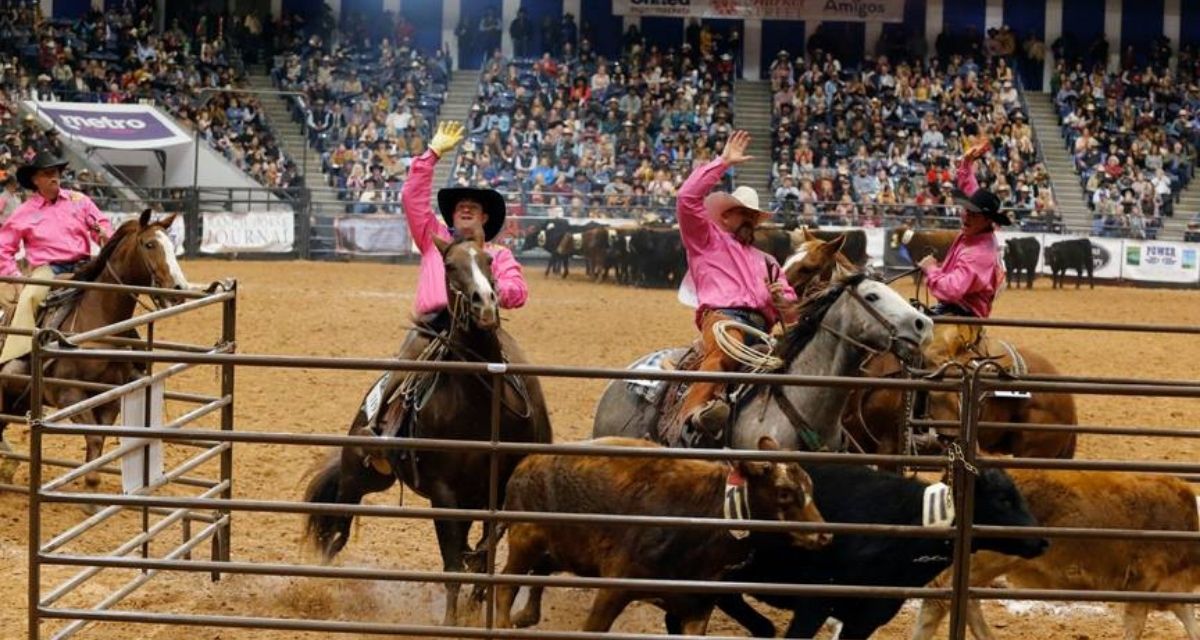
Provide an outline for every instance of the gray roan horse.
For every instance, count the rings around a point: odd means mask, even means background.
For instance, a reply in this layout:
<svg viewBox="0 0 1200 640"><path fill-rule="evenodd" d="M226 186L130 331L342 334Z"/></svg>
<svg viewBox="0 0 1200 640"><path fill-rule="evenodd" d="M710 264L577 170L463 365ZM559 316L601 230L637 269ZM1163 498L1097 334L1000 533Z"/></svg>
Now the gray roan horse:
<svg viewBox="0 0 1200 640"><path fill-rule="evenodd" d="M932 321L909 304L886 284L866 278L863 274L853 274L836 280L824 291L804 301L800 319L781 340L781 356L786 364L781 372L796 375L843 376L855 375L871 353L891 351L905 360L916 355L932 336ZM774 438L783 449L822 449L836 451L843 448L839 417L850 389L827 387L782 386L777 392L756 394L737 412L732 434L732 447L752 450L761 436ZM618 379L609 384L598 405L592 435L656 439L659 406L631 390L628 382Z"/></svg>
<svg viewBox="0 0 1200 640"><path fill-rule="evenodd" d="M434 508L483 509L488 508L490 452L419 451L406 454L397 449L372 451L347 446L319 470L307 488L304 500L313 503L359 504L364 495L389 489L398 479L431 502ZM443 255L451 326L445 341L448 355L442 360L522 363L526 360L513 339L500 328L500 315L488 256L481 244L469 241L448 243L438 239L434 241ZM411 426L400 435L419 438L486 441L490 439L492 386L489 378L475 375L437 374L427 396L411 410ZM533 377L519 377L503 385L500 439L506 442L550 443L551 429L538 379ZM353 516L340 513L308 516L305 536L328 561L348 543ZM458 572L468 568L470 520L434 520L444 571ZM507 481L522 455L499 455L499 504L503 503ZM457 624L458 584L446 583L445 625ZM350 435L367 435L367 417L361 407L350 429ZM386 431L396 414L381 406L381 428ZM384 456L389 464L378 467L367 456ZM488 539L491 527L485 526L483 541Z"/></svg>

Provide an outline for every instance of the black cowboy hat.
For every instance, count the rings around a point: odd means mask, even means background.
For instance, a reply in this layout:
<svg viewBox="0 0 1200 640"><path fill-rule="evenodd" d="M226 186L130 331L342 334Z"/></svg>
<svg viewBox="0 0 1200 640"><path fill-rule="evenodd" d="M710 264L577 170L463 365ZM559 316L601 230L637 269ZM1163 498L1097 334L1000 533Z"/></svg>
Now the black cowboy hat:
<svg viewBox="0 0 1200 640"><path fill-rule="evenodd" d="M458 202L464 199L469 199L480 203L487 218L484 228L485 240L489 241L495 238L503 227L506 211L505 201L502 195L493 189L463 188L444 188L439 190L437 196L439 209L447 226L453 229L453 212Z"/></svg>
<svg viewBox="0 0 1200 640"><path fill-rule="evenodd" d="M963 192L956 189L951 194L957 204L972 212L981 213L997 224L1008 227L1012 222L1008 215L1000 210L1001 200L993 193L985 189L978 188L970 197Z"/></svg>
<svg viewBox="0 0 1200 640"><path fill-rule="evenodd" d="M32 180L34 174L40 170L50 168L64 169L69 163L65 160L43 150L36 155L33 161L19 168L17 172L17 177L18 181L23 188L33 191L37 189Z"/></svg>

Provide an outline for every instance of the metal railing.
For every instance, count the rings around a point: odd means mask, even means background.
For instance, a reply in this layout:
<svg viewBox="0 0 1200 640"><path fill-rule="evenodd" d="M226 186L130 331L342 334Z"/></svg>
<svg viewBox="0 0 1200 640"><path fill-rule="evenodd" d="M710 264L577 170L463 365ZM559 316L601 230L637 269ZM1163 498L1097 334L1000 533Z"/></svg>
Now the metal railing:
<svg viewBox="0 0 1200 640"><path fill-rule="evenodd" d="M222 406L221 429L192 429L121 427L61 422L79 406L46 415L40 407L34 411L31 447L29 638L40 638L40 622L54 620L136 623L457 638L667 638L662 635L495 629L495 586L500 585L635 589L642 592L714 594L731 592L897 598L951 598L951 639L964 639L967 599L1097 600L1119 602L1200 602L1200 594L1117 591L989 589L970 587L968 554L975 536L1122 539L1200 542L1200 533L1106 529L976 526L972 523L974 467L1124 470L1199 476L1200 463L1099 460L984 459L974 451L979 430L1001 428L1071 429L1073 425L1018 425L980 421L976 408L988 392L1005 390L1200 398L1200 381L1043 375L1014 380L996 376L987 364L961 377L941 379L879 379L763 374L711 374L677 371L638 371L637 378L652 380L743 382L847 388L868 386L900 390L913 389L958 393L963 408L960 419L927 424L958 428L965 446L961 457L637 448L583 444L529 444L502 441L499 394L492 394L489 439L477 441L339 435L232 429L232 401ZM836 534L937 537L954 540L953 589L847 585L810 585L499 574L496 567L496 539L488 539L485 571L479 573L261 562L229 558L227 537L220 556L206 562L182 558L202 541L228 529L233 512L345 515L364 517L475 520L493 523L595 524L716 529L734 528L773 533L827 531ZM949 470L956 488L957 523L951 528L933 530L916 526L745 521L668 516L507 511L498 503L499 454L546 454L654 459L757 460L865 464L900 464ZM123 610L110 610L123 597L161 571L438 583L448 581L481 585L487 594L484 625L449 628L420 624ZM469 509L295 502L286 500L233 498L227 460L235 443L253 445L370 447L374 449L485 452L492 456L487 508ZM222 449L222 481L198 496L69 492L63 480L44 482L41 467L46 436L97 435L206 443ZM138 363L172 363L160 376L183 366L217 365L222 368L222 392L231 398L236 367L297 368L337 371L436 371L446 375L477 375L499 389L508 375L617 380L630 377L630 371L589 367L477 362L421 362L385 359L344 358L159 351L84 350L47 340L44 332L34 344L34 389L46 384L39 365L47 359L103 358ZM218 513L194 538L155 558L60 551L62 535L46 543L41 541L41 504L84 504L110 509L166 510L171 515L188 510ZM69 583L44 596L41 583L42 566L81 567L83 573L111 568L141 571L131 585L108 596L92 609L55 606ZM1016 321L965 321L966 324L1200 335L1200 327ZM1179 429L1083 426L1090 433L1200 437L1200 433ZM233 345L232 307L237 299L232 294L210 298L226 305L224 345ZM148 383L135 383L116 392L145 387Z"/></svg>
<svg viewBox="0 0 1200 640"><path fill-rule="evenodd" d="M30 408L28 416L0 416L11 424L30 425L30 453L0 452L0 460L29 463L29 485L1 484L0 489L29 494L30 637L41 637L36 608L51 607L93 580L105 567L84 567L43 595L41 588L41 553L54 554L69 545L77 546L99 527L123 522L116 517L127 512L140 515L140 528L107 554L114 559L139 554L143 559L150 558L150 545L178 524L182 532L182 542L166 557L190 560L194 548L211 541L213 561L229 561L230 511L220 509L166 508L145 506L130 510L115 504L99 505L87 518L44 539L40 494L53 493L90 474L121 475L123 482L132 471L112 466L133 454L141 454L141 477L127 495L150 496L176 486L207 500L232 498L232 442L205 442L188 438L163 439L183 452L182 460L166 471L151 474L151 440L136 432L109 451L83 463L52 458L45 455L43 419L53 423L74 418L91 409L137 395L142 396L143 416L124 416L125 424L151 425L155 387L197 365L178 363L156 372L148 362L143 375L121 385L50 378L44 366L50 361L42 357L47 345L76 355L92 352L81 344L107 344L128 347L143 353L229 353L236 345L236 282L218 283L207 292L137 287L105 283L2 277L0 282L91 290L115 291L131 295L177 296L188 301L89 331L74 333L45 330L0 329L0 333L34 335L29 374L3 374L4 382L26 382ZM164 391L159 402L173 401L195 405L168 421L159 414L163 429L177 435L206 416L219 415L220 429L233 429L234 372L231 364L221 367L220 395ZM212 346L156 340L156 323L214 305L222 307L221 336ZM47 414L44 393L49 386L74 387L88 392L85 399ZM153 578L158 570L146 570L103 598L96 609L111 608ZM79 618L57 630L55 638L68 638L82 629L87 622ZM120 336L137 326L146 328L145 340ZM54 477L45 474L50 466L66 470ZM213 473L216 464L215 477L203 477L203 472Z"/></svg>

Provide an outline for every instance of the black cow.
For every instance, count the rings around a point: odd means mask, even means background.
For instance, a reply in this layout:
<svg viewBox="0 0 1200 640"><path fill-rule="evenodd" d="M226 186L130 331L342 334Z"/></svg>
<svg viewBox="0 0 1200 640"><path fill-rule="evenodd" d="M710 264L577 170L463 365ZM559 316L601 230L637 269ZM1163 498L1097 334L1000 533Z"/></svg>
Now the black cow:
<svg viewBox="0 0 1200 640"><path fill-rule="evenodd" d="M758 548L750 564L726 576L725 580L745 582L922 587L952 564L953 542L948 538L915 538L835 534L832 545L816 553L789 549L783 542ZM922 525L926 483L855 465L805 465L814 485L814 498L827 522ZM753 595L769 605L794 611L785 638L812 638L829 616L842 621L841 639L865 640L895 616L905 602L903 598L838 597ZM976 479L974 497L974 522L981 525L1036 526L1036 521L1010 477L1001 470L987 469ZM986 550L1028 558L1038 557L1049 545L1044 538L987 538L973 537L972 550ZM720 608L758 637L775 637L774 625L738 595L722 597ZM675 620L668 620L668 626L675 629Z"/></svg>
<svg viewBox="0 0 1200 640"><path fill-rule="evenodd" d="M1008 286L1012 287L1015 281L1019 288L1018 280L1023 271L1027 278L1027 288L1032 288L1036 274L1041 248L1039 241L1032 237L1009 238L1005 242L1005 249L1004 258L1006 267Z"/></svg>
<svg viewBox="0 0 1200 640"><path fill-rule="evenodd" d="M643 226L632 233L630 241L630 280L636 286L678 286L687 268L686 257L678 228L667 226Z"/></svg>
<svg viewBox="0 0 1200 640"><path fill-rule="evenodd" d="M562 272L565 278L570 258L572 252L561 253L559 248L563 246L563 239L569 235L583 232L588 227L573 225L565 220L549 220L527 234L521 250L526 251L541 247L551 255L545 271L545 276Z"/></svg>
<svg viewBox="0 0 1200 640"><path fill-rule="evenodd" d="M1084 271L1086 270L1090 287L1094 289L1094 261L1092 245L1088 238L1078 238L1054 243L1045 249L1046 262L1052 273L1052 288L1061 288L1063 284L1063 278L1067 270L1075 270L1077 274L1076 285L1077 290L1082 280Z"/></svg>

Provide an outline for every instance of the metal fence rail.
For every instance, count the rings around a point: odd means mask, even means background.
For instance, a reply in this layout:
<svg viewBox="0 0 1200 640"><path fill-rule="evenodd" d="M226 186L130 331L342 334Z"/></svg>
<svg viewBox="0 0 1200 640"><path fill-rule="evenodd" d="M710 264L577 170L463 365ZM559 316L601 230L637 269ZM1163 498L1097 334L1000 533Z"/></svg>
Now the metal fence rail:
<svg viewBox="0 0 1200 640"><path fill-rule="evenodd" d="M357 358L327 358L206 352L83 349L35 341L35 358L104 358L145 363L170 363L158 376L182 366L220 365L223 394L200 407L207 411L222 410L221 429L179 429L182 423L149 428L63 423L73 406L44 417L39 408L33 424L30 536L30 638L40 638L42 620L68 620L58 635L76 632L88 621L462 638L661 638L678 636L494 629L495 585L529 585L584 588L633 588L644 591L702 593L752 592L786 595L948 598L952 601L951 638L965 638L967 598L1200 603L1200 594L1118 591L984 589L970 587L968 554L975 536L1064 538L1096 540L1131 539L1160 542L1200 542L1200 532L984 526L972 525L973 467L1115 470L1150 472L1200 477L1200 463L1151 461L1007 459L978 458L974 446L979 430L1015 427L1046 430L1074 429L1093 434L1195 438L1200 432L1166 427L1035 425L980 421L974 407L994 390L1068 391L1072 393L1200 398L1200 381L1052 376L1013 380L998 376L991 365L980 366L967 375L937 379L879 379L761 374L711 374L675 371L631 371L586 367L458 362L439 363ZM65 491L63 480L42 481L40 449L43 437L90 434L210 445L176 470L178 477L218 455L224 463L236 444L291 446L369 446L373 448L487 452L494 458L513 453L636 458L685 458L707 460L759 460L862 464L900 464L948 470L956 487L956 526L942 529L876 524L798 523L758 520L731 522L721 519L658 516L506 511L497 503L498 467L493 463L487 509L452 509L406 506L318 503L232 497L232 469L223 464L220 479L200 495L158 495L149 489L125 495ZM769 381L775 385L917 389L958 394L963 408L960 421L922 421L925 426L957 428L965 446L961 458L864 454L634 448L577 443L531 444L501 441L498 401L491 404L491 440L473 441L293 433L282 430L232 430L233 375L237 367L300 368L334 371L437 371L445 374L485 376L496 386L508 375L618 380L635 376L639 379L738 382ZM451 573L397 569L260 562L230 559L228 536L234 512L317 514L416 519L452 519L504 523L517 522L810 532L825 531L841 534L947 538L954 540L953 588L773 584L498 574L494 539L488 541L485 573ZM292 576L327 579L402 581L424 583L455 582L482 585L487 593L484 626L446 628L431 625L113 610L123 598L162 571L193 573ZM40 503L97 505L103 513L154 509L170 518L212 514L197 537L224 540L211 561L184 559L198 543L192 537L159 557L131 554L127 548L103 555L61 551L66 538L85 532L82 524L43 543L37 508ZM80 567L74 579L80 583L103 569L140 570L135 578L90 609L54 606L76 584L69 582L47 595L41 594L41 566ZM1200 328L1100 323L1029 323L994 321L986 324L1040 328L1197 334ZM232 314L226 316L225 345L233 345ZM149 384L135 382L105 394L147 388ZM237 301L235 295L221 299L229 311ZM47 383L35 374L35 387Z"/></svg>
<svg viewBox="0 0 1200 640"><path fill-rule="evenodd" d="M178 524L183 540L166 558L190 560L193 549L211 540L214 560L229 560L229 512L218 507L165 509L149 506L127 509L116 504L103 504L87 517L43 540L39 494L62 488L90 473L127 476L129 470L112 466L132 453L142 453L141 485L127 495L148 496L172 486L206 500L232 496L232 442L201 442L185 438L171 441L187 448L187 457L157 477L151 477L149 447L151 442L134 428L125 441L86 464L46 456L40 424L45 414L43 392L49 386L80 388L91 396L45 417L62 420L87 409L142 393L145 408L141 423L150 426L152 386L196 365L181 363L154 372L154 360L146 363L147 375L119 385L48 377L41 354L48 343L74 355L92 352L79 345L116 345L116 353L138 352L163 355L174 353L227 353L235 349L236 282L215 283L207 291L184 291L103 283L2 277L0 281L77 289L114 291L132 295L173 296L187 301L93 330L73 334L54 331L0 328L0 334L33 335L33 351L30 357L30 374L2 374L5 383L29 383L30 411L28 416L0 416L10 423L30 425L30 453L0 451L0 459L8 464L29 463L29 485L3 484L0 490L29 494L29 549L53 555L125 512L140 514L141 530L111 549L105 557L123 557L133 554L149 558L150 544ZM220 396L175 391L162 393L162 400L195 405L173 419L161 421L163 428L177 434L204 417L220 412L222 428L232 429L233 388L231 371L223 372ZM156 323L214 305L222 307L221 337L211 346L155 340ZM104 567L85 567L42 596L39 553L30 553L30 620L39 606L49 608L93 579ZM111 607L151 579L158 570L143 571L98 604L99 610ZM86 623L80 618L53 633L54 638L68 638L82 629ZM145 339L117 336L137 327L146 327ZM217 477L204 477L201 471L219 463ZM29 637L42 637L38 624L30 624ZM67 470L53 478L45 473L49 467ZM126 415L126 424L138 417ZM151 516L160 517L152 525Z"/></svg>

